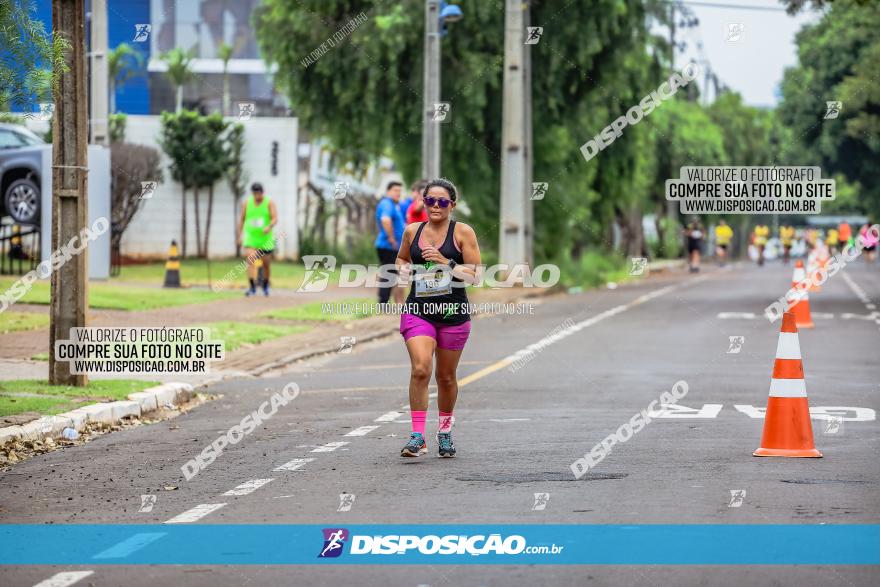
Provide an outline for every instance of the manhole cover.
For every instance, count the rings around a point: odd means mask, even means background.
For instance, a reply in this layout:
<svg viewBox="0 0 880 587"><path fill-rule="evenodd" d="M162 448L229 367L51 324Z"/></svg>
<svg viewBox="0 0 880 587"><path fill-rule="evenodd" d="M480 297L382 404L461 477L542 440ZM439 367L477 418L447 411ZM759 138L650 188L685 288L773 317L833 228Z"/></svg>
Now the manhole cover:
<svg viewBox="0 0 880 587"><path fill-rule="evenodd" d="M480 475L469 477L457 477L457 481L470 481L504 483L524 483L547 482L563 482L607 480L622 479L629 475L625 473L587 473L579 479L575 479L571 473L566 473L556 472L519 473L488 475Z"/></svg>

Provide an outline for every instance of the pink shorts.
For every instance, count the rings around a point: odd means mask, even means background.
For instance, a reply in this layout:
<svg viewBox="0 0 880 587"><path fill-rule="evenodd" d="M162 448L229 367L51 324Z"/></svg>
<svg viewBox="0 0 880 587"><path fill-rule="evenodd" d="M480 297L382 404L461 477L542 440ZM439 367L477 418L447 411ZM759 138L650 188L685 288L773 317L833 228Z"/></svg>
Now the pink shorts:
<svg viewBox="0 0 880 587"><path fill-rule="evenodd" d="M463 350L469 336L471 325L470 321L455 325L442 325L433 323L422 318L411 314L401 314L400 331L406 341L415 336L428 336L437 340L437 348L447 350Z"/></svg>

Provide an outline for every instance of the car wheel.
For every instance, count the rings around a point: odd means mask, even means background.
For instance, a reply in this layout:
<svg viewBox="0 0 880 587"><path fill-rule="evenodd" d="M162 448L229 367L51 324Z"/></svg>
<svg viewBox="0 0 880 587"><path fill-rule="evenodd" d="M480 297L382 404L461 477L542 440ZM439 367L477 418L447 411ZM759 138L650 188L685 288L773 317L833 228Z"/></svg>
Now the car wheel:
<svg viewBox="0 0 880 587"><path fill-rule="evenodd" d="M5 194L4 199L6 211L17 224L40 224L40 209L41 195L39 186L33 181L29 179L20 179L11 183Z"/></svg>

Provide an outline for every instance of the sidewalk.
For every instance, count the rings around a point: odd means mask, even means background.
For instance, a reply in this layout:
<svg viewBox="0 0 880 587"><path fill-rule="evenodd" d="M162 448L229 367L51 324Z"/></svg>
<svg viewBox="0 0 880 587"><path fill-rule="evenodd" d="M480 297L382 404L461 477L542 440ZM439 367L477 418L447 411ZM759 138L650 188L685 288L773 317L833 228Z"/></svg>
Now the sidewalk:
<svg viewBox="0 0 880 587"><path fill-rule="evenodd" d="M88 326L183 326L223 321L284 325L308 325L309 331L281 337L254 345L244 345L233 351L227 352L224 361L213 365L211 372L204 374L139 375L131 373L124 378L182 382L199 385L230 377L255 376L307 357L340 350L342 337L354 337L358 343L393 334L398 331L399 317L395 315L382 315L342 322L332 321L320 322L270 319L259 315L264 312L315 302L323 303L350 298L374 298L374 289L329 288L321 293L298 293L292 290L274 290L272 296L218 300L213 302L138 312L111 310L92 310ZM32 360L32 356L47 352L49 347L49 330L44 328L0 335L0 371L3 379L46 379L48 375L48 361ZM482 290L470 293L471 301L477 303L509 303L529 295L549 293L542 290L531 292L512 289ZM15 307L15 311L48 312L48 306L22 304ZM116 375L95 375L93 379L120 378Z"/></svg>

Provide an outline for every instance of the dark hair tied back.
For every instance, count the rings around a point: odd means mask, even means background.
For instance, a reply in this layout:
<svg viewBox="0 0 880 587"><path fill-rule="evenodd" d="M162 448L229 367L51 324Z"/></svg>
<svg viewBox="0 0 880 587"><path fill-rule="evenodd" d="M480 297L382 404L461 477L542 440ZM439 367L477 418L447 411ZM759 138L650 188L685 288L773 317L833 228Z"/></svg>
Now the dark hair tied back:
<svg viewBox="0 0 880 587"><path fill-rule="evenodd" d="M450 198L453 202L457 200L457 189L453 183L444 178L436 178L427 182L427 184L423 191L423 197L427 195L431 187L441 187L446 190Z"/></svg>

